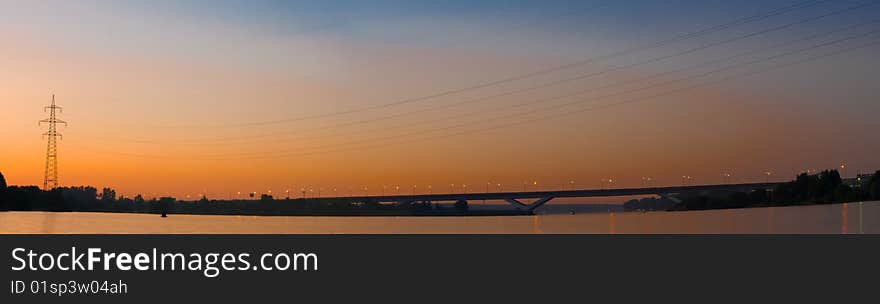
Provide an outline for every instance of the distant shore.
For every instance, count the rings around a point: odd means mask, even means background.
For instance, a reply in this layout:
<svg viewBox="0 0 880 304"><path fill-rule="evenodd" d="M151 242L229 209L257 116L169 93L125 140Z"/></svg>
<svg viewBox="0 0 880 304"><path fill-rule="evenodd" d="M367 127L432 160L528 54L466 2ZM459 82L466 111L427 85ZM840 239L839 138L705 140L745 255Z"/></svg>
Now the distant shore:
<svg viewBox="0 0 880 304"><path fill-rule="evenodd" d="M362 210L358 211L348 210L318 210L283 213L279 212L247 212L225 211L220 210L215 212L177 212L173 211L164 213L169 216L174 215L207 215L230 216L371 216L375 217L384 216L490 216L521 216L534 215L532 211L510 210L476 210L465 212L458 212L453 210L447 211L417 211L395 210ZM86 211L76 210L30 210L25 212L55 212L59 213L80 212L109 213L134 214L151 214L159 216L162 213L115 210L90 210Z"/></svg>
<svg viewBox="0 0 880 304"><path fill-rule="evenodd" d="M830 204L876 200L880 200L880 170L870 175L861 174L856 177L844 180L837 170L826 170L815 174L802 173L798 175L795 180L780 184L774 189L752 191L748 192L730 191L717 191L698 193L683 193L675 195L666 195L627 201L624 205L625 211L682 211L749 208Z"/></svg>
<svg viewBox="0 0 880 304"><path fill-rule="evenodd" d="M251 199L216 200L203 196L197 200L179 200L173 197L163 197L146 199L139 195L132 197L116 196L116 191L110 188L97 189L89 186L55 188L50 190L43 190L35 186L5 186L0 183L0 211L103 212L161 214L284 216L498 216L535 215L535 209L521 204L522 209L488 209L469 204L468 200L458 198L454 203L423 200L403 200L392 202L380 201L382 197L347 197L291 198L277 199L267 194L257 196L250 194ZM656 193L655 197L632 200L623 204L623 211L679 211L824 204L880 200L880 171L870 175L861 175L856 179L843 180L837 170L828 170L815 174L800 174L792 182L776 183L773 189L762 188L752 190L722 189L691 191L681 191L673 187L671 193ZM572 209L571 213L580 212Z"/></svg>
<svg viewBox="0 0 880 304"><path fill-rule="evenodd" d="M716 234L722 233L755 234L880 233L880 201L801 206L672 212L578 213L574 215L561 214L528 217L518 216L479 217L457 216L266 216L170 215L164 219L155 214L87 212L0 212L0 234L44 234L51 233L74 234L258 234L506 234L586 233L647 234L653 233Z"/></svg>

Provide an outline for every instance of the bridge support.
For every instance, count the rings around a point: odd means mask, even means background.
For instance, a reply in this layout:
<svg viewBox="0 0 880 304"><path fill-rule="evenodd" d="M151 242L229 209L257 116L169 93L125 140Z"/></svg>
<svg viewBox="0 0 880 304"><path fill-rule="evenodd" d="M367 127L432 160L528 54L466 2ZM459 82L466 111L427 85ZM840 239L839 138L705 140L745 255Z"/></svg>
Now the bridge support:
<svg viewBox="0 0 880 304"><path fill-rule="evenodd" d="M535 201L529 204L525 204L516 199L510 198L504 200L514 206L518 209L523 209L531 211L545 204L555 197L545 197L547 198L542 198Z"/></svg>
<svg viewBox="0 0 880 304"><path fill-rule="evenodd" d="M518 209L528 208L527 207L527 205L522 203L515 199L505 199L505 201L506 201Z"/></svg>
<svg viewBox="0 0 880 304"><path fill-rule="evenodd" d="M677 196L668 194L669 193L666 193L662 194L658 194L661 198L670 200L671 201L677 204L683 202Z"/></svg>

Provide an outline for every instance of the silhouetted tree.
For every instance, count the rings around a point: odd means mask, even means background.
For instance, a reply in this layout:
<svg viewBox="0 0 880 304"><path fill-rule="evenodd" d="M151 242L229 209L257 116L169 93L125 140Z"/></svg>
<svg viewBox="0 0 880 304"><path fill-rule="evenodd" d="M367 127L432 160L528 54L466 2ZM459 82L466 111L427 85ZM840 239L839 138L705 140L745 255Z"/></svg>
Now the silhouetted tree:
<svg viewBox="0 0 880 304"><path fill-rule="evenodd" d="M4 211L9 209L8 208L6 198L6 194L5 194L7 186L6 181L1 171L0 173L0 211Z"/></svg>
<svg viewBox="0 0 880 304"><path fill-rule="evenodd" d="M100 196L102 201L106 203L111 203L115 201L116 199L116 191L110 188L103 188L102 191L101 196Z"/></svg>
<svg viewBox="0 0 880 304"><path fill-rule="evenodd" d="M132 211L135 209L135 205L133 200L124 196L121 195L116 201L116 203L113 207L117 210Z"/></svg>
<svg viewBox="0 0 880 304"><path fill-rule="evenodd" d="M49 191L47 197L47 211L71 211L65 200L63 194L63 188L56 188Z"/></svg>
<svg viewBox="0 0 880 304"><path fill-rule="evenodd" d="M855 193L851 187L845 184L840 184L834 189L833 196L833 202L843 202L860 200L858 193Z"/></svg>
<svg viewBox="0 0 880 304"><path fill-rule="evenodd" d="M90 211L98 208L97 197L97 189L93 187L82 186L78 187L62 188L62 194L65 200L72 209L79 211Z"/></svg>
<svg viewBox="0 0 880 304"><path fill-rule="evenodd" d="M820 173L815 181L810 184L808 200L812 202L825 203L831 203L836 201L837 199L835 195L837 193L838 187L842 185L842 180L837 170L825 170Z"/></svg>
<svg viewBox="0 0 880 304"><path fill-rule="evenodd" d="M154 200L156 203L155 213L156 212L161 214L165 214L171 211L173 206L176 201L176 199L172 197L161 197L158 201Z"/></svg>
<svg viewBox="0 0 880 304"><path fill-rule="evenodd" d="M806 202L809 198L811 185L817 183L817 178L806 173L801 173L803 174L798 175L793 185L793 191L791 199L791 202Z"/></svg>

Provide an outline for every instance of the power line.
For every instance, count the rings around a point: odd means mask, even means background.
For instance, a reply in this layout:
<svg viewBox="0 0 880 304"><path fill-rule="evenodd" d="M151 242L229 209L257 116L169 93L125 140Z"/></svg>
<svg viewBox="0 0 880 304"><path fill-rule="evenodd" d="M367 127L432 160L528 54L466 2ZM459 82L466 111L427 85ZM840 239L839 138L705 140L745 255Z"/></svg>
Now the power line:
<svg viewBox="0 0 880 304"><path fill-rule="evenodd" d="M743 64L732 65L679 79L672 80L635 89L609 94L595 98L575 101L562 104L549 106L539 110L532 110L514 113L494 118L494 120L510 118L542 111L561 109L568 106L599 99L604 99L666 86L673 83L691 80L727 71L744 66L751 65L776 59L801 53L815 49L878 33L880 29L863 34L855 35L835 40L780 54L751 61L747 63ZM346 143L342 145L368 143L379 140L390 140L408 136L418 135L463 127L475 124L475 123L464 123L437 129L416 131L408 133L389 136ZM477 122L476 124L487 122L484 120ZM566 112L569 116L572 112Z"/></svg>
<svg viewBox="0 0 880 304"><path fill-rule="evenodd" d="M429 108L421 109L374 118L344 123L330 126L296 130L292 132L286 132L218 139L211 140L179 141L172 142L179 144L198 144L257 139L255 138L276 137L280 135L286 135L331 129L406 116L414 114L446 109L470 103L475 103L545 88L594 77L621 70L659 62L693 53L710 48L761 35L790 28L799 25L873 5L877 3L866 3L819 15L801 19L797 21L753 32L732 38L706 44L675 53L625 65L586 74L579 75L538 85L505 92L497 94L475 98ZM171 143L165 141L124 140L128 142L160 144ZM587 90L576 94L564 96L568 97L575 96L591 90ZM427 123L425 121L419 121L415 125ZM363 129L354 133L363 133Z"/></svg>
<svg viewBox="0 0 880 304"><path fill-rule="evenodd" d="M677 69L670 71L663 72L622 82L577 91L571 94L567 94L523 102L512 105L504 105L485 110L490 112L495 111L512 109L530 105L563 99L582 95L588 93L606 89L640 82L707 66L721 62L754 54L770 49L790 45L797 42L806 41L816 37L838 32L844 29L850 29L855 27L873 24L880 22L880 19L862 23L856 25L834 30L817 35L813 35L758 49L723 58L700 63ZM387 126L378 128L362 129L352 132L343 133L327 136L309 136L296 138L296 140L305 140L331 137L348 136L387 130L398 129L444 121L454 118L456 119L485 114L484 112L469 112L471 113L457 114L451 117L444 117L428 120L422 120L412 123L403 125ZM377 118L380 119L387 119L388 117Z"/></svg>
<svg viewBox="0 0 880 304"><path fill-rule="evenodd" d="M555 118L622 105L644 101L655 98L674 94L695 89L701 87L714 85L725 81L752 76L761 73L780 69L838 55L849 52L874 46L880 44L880 41L873 42L829 53L810 57L806 59L784 64L777 65L770 68L752 72L739 74L719 80L695 85L673 90L662 93L641 98L632 99L620 102L600 105L555 115L550 115L537 118L480 129L464 131L450 134L446 134L430 137L425 137L394 143L393 144L400 144L439 139L456 136L490 131L513 126L526 124L553 118ZM387 147L392 144L381 144L347 149L317 151L295 154L289 154L266 157L252 158L246 159L266 159L291 157L340 152L354 151L375 148ZM239 160L243 158L231 158L225 159L219 158L214 160Z"/></svg>
<svg viewBox="0 0 880 304"><path fill-rule="evenodd" d="M651 89L668 85L672 83L694 79L745 66L772 60L835 44L880 32L880 29L870 32L813 45L808 47L751 61L747 63L728 66L707 72L640 88L602 96L592 99L585 99L545 108L539 111L553 110L580 103ZM584 110L566 112L560 115L551 115L503 125L445 135L419 138L414 141L441 138L469 133L486 131L516 125L584 112ZM335 146L340 146L389 140L400 139L406 136L420 135L426 133L449 130L475 124L476 123L466 123L437 129L424 130L391 136L341 144ZM848 51L864 48L877 43L872 43L863 46L811 57L806 60L799 61L792 64L784 64L775 66L770 69L760 70L754 73L747 73L725 78L721 81L733 79L792 65L816 60ZM671 94L721 82L716 81L674 90L642 98L638 98L624 102L596 106L600 108L629 103ZM308 155L312 153L302 153L298 154L282 154L274 156L227 158L210 158L214 160L235 159L262 159ZM514 117L526 114L531 114L537 111L529 111L510 114L495 119L500 119ZM313 153L320 153L356 150L356 149L348 149L323 151L316 151ZM153 157L142 155L125 153L124 155L146 157ZM203 156L202 158L215 157L221 157L225 155ZM314 149L327 148L319 146L309 148ZM393 144L407 143L412 141L404 141Z"/></svg>
<svg viewBox="0 0 880 304"><path fill-rule="evenodd" d="M862 36L866 34L862 34L816 45L803 49L785 53L739 65L733 65L709 72L681 79L674 80L646 87L611 94L598 97L598 99L612 97L667 85L671 83L683 81L721 72L742 66L752 64L798 53ZM812 39L818 36L824 35L857 26L875 23L876 20L870 22L866 22L834 30L820 34L813 35L785 42L756 50L735 55L730 57L706 62L686 67L682 69L666 72L645 77L624 83L616 84L594 89L601 89L629 83L638 82L664 75L683 71L715 63L734 58L752 54L770 48L787 45L795 42ZM474 123L466 123L443 128L430 130L422 130L401 135L397 135L383 138L363 140L362 142L366 142L391 139L423 133L441 131L474 124ZM524 113L514 113L499 118L506 118L526 114L531 114L540 111L552 110L585 101L576 101L560 105L556 105L536 111L534 110ZM235 155L241 156L244 155L265 154L266 152L261 153L247 153L212 155L203 155L206 157L221 157ZM560 96L549 99L557 99L574 96L570 95L568 96ZM360 143L360 141L346 143L341 145L348 145ZM548 99L529 102L534 103L548 101ZM325 148L320 146L318 147L311 147L311 149ZM484 122L482 121L475 123L477 124Z"/></svg>
<svg viewBox="0 0 880 304"><path fill-rule="evenodd" d="M700 78L737 68L801 53L818 48L878 33L878 30L847 37L813 45L800 49L779 54L755 60L742 64L735 64L699 74L634 89L603 95L589 100L603 99L661 87L674 83ZM738 54L728 57L696 64L679 69L660 73L624 82L591 89L583 90L577 93L536 100L515 105L507 108L517 107L576 96L588 92L634 83L643 82L647 80L698 68L724 61L753 54L758 50ZM487 119L440 128L417 131L400 135L395 135L379 138L378 140L399 138L405 136L447 130L475 124L485 123ZM586 100L579 100L558 105L553 105L536 110L529 110L492 118L492 120L502 119L549 110L553 110L584 102ZM258 152L256 153L247 153L225 154L218 156L242 156L275 153L278 152ZM373 138L342 144L347 145L373 141L378 139ZM783 46L803 39L803 38L771 46L774 47ZM358 133L368 133L378 131L377 129L368 129ZM456 117L478 115L483 113L469 113ZM876 24L877 20L863 24ZM383 128L388 129L402 128L399 126L391 128ZM441 118L436 121L441 121L449 118ZM313 147L305 149L314 149L322 147ZM204 155L210 157L213 155Z"/></svg>
<svg viewBox="0 0 880 304"><path fill-rule="evenodd" d="M241 127L267 125L285 123L329 117L387 108L400 105L423 101L489 87L530 78L541 75L569 69L591 63L663 46L733 27L758 21L816 5L831 0L809 0L776 9L763 13L739 19L726 23L717 25L701 30L645 45L635 47L566 64L504 78L461 88L448 90L424 96L412 98L376 105L362 107L341 111L276 120L257 122L219 125L213 127ZM199 124L199 128L212 127Z"/></svg>

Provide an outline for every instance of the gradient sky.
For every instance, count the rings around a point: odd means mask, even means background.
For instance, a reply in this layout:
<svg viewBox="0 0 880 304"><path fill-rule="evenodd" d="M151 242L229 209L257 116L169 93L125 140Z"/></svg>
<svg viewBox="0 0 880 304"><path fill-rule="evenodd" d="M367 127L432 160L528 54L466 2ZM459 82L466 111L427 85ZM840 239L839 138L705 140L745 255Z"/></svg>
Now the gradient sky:
<svg viewBox="0 0 880 304"><path fill-rule="evenodd" d="M503 184L502 190L521 190L523 181L537 181L540 188L559 188L571 181L581 188L599 187L602 179L613 178L616 186L638 186L647 175L658 184L680 184L681 175L694 175L699 183L719 183L721 172L732 172L734 181L760 181L769 169L776 179L788 178L805 169L833 168L845 161L848 175L880 169L880 105L877 94L878 46L880 37L880 5L853 8L872 1L830 1L621 56L600 56L673 38L805 1L361 1L0 1L0 139L0 168L11 185L42 184L45 147L42 109L54 91L69 127L60 129L60 184L117 188L123 194L226 197L231 193L316 189L378 193L384 184L391 194L396 184L406 190L445 192L455 183L455 191L484 191L487 182ZM414 99L590 59L603 58L562 70L430 99ZM827 14L827 16L663 60L619 68ZM480 98L597 72L597 76L492 99ZM771 67L845 50L850 51L778 69ZM714 59L715 64L673 72ZM668 71L665 76L633 81ZM750 77L731 77L755 71Z"/></svg>

